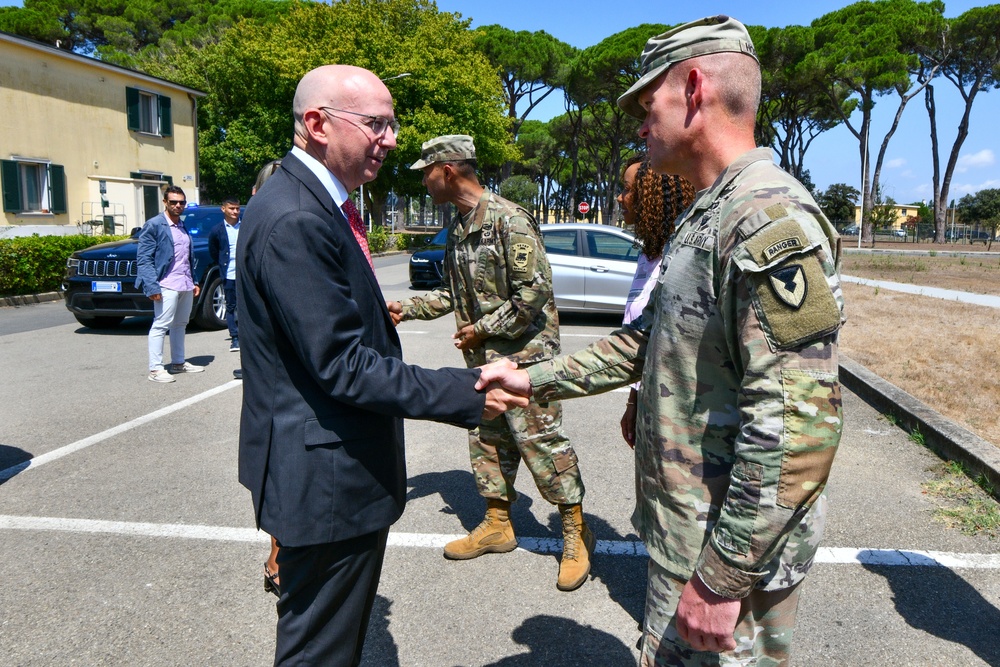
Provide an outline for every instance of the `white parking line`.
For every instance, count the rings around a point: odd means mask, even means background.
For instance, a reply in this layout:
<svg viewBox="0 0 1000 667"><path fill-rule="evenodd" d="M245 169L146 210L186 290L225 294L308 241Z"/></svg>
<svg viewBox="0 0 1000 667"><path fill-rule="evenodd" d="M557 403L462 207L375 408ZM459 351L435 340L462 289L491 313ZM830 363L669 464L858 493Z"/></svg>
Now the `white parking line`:
<svg viewBox="0 0 1000 667"><path fill-rule="evenodd" d="M129 536L194 539L234 542L269 542L266 534L255 529L198 525L142 523L49 517L26 517L0 515L0 530L23 530L110 534ZM871 549L820 547L815 559L816 563L831 565L909 566L940 567L951 569L1000 569L1000 554L959 553L897 549ZM463 535L425 534L390 532L387 545L396 548L422 548L441 549L448 542ZM633 557L649 555L641 542L634 540L597 540L595 554ZM519 550L540 554L561 553L562 539L519 537Z"/></svg>
<svg viewBox="0 0 1000 667"><path fill-rule="evenodd" d="M0 471L0 482L8 480L16 475L58 459L78 451L182 409L242 384L241 380L234 380L181 401L83 439L16 465Z"/></svg>

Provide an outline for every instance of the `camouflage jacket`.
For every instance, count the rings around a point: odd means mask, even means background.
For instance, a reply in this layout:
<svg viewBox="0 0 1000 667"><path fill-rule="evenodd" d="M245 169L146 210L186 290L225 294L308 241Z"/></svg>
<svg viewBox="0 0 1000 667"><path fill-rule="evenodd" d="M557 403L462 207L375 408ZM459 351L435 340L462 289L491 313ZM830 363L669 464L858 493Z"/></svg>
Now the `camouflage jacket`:
<svg viewBox="0 0 1000 667"><path fill-rule="evenodd" d="M800 582L811 564L822 531L825 501L822 494L842 431L842 409L838 377L837 334L843 320L843 300L839 281L840 239L804 187L771 162L770 150L762 147L740 156L686 211L666 251L657 287L640 319L582 351L528 369L538 401L597 393L641 378L635 448L637 496L633 522L654 560L684 581L696 571L710 589L728 598L744 597L755 587L774 591Z"/></svg>
<svg viewBox="0 0 1000 667"><path fill-rule="evenodd" d="M525 365L550 358L560 352L558 317L553 296L551 271L536 222L524 209L486 190L466 224L461 215L456 216L449 233L444 258L445 284L425 295L402 301L404 319L434 319L454 310L458 329L473 323L477 335L485 340L482 348L463 352L469 366L507 357Z"/></svg>

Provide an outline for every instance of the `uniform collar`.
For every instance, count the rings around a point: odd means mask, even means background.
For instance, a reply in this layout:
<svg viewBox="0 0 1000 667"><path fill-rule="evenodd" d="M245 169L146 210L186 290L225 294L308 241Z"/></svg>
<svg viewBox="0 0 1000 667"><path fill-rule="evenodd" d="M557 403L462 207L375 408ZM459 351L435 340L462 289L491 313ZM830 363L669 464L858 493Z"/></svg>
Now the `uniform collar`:
<svg viewBox="0 0 1000 667"><path fill-rule="evenodd" d="M493 194L485 188L474 210L474 214L470 222L467 226L463 224L461 212L459 214L460 218L459 227L459 237L463 240L472 234L481 230L483 225L488 207L493 200Z"/></svg>
<svg viewBox="0 0 1000 667"><path fill-rule="evenodd" d="M773 162L771 149L767 147L759 147L750 150L740 156L727 167L710 187L697 193L695 201L691 207L692 211L708 209L714 202L718 201L724 191L732 181L736 179L740 173L752 164L762 161Z"/></svg>

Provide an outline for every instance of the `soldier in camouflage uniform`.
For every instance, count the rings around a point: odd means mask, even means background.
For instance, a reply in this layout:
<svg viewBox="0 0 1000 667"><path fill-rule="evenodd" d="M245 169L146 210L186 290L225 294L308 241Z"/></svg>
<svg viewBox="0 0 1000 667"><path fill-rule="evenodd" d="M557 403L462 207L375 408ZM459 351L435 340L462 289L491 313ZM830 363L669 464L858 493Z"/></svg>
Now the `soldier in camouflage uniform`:
<svg viewBox="0 0 1000 667"><path fill-rule="evenodd" d="M625 111L643 120L642 130L654 169L687 177L700 190L666 249L658 284L641 318L577 354L534 365L525 372L486 368L479 383L499 380L513 390L533 390L536 401L601 393L641 378L635 445L637 504L632 520L650 554L641 665L787 665L800 583L810 567L822 533L826 503L823 492L842 431L842 406L838 379L837 336L843 321L843 301L839 281L840 239L804 187L772 162L770 149L754 147L753 131L761 74L749 36L741 23L722 15L687 24L651 39L642 55L643 77L617 102Z"/></svg>
<svg viewBox="0 0 1000 667"><path fill-rule="evenodd" d="M444 260L445 285L425 295L387 304L395 319L433 319L454 311L458 330L453 336L469 367L507 358L525 366L549 359L560 351L558 320L552 289L551 272L536 222L526 210L482 188L475 174L475 150L472 138L466 135L446 135L423 143L422 158L411 167L424 170L423 181L436 204L453 203L459 211L450 229ZM522 458L543 498L558 506L563 526L564 546L557 583L559 590L574 590L586 581L595 540L584 520L582 510L584 489L575 452L561 429L562 406L556 401L541 405L534 402L487 422L470 432L470 456L478 490L488 501L485 520L467 536L446 545L444 555L451 559L471 559L490 552L509 552L518 545L510 519L510 506L517 496L513 485Z"/></svg>

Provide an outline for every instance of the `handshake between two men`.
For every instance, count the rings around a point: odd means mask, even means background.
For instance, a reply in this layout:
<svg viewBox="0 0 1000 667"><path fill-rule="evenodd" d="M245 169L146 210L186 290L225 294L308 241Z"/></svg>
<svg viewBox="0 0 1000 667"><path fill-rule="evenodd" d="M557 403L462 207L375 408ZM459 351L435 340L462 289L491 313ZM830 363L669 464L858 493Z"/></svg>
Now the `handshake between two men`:
<svg viewBox="0 0 1000 667"><path fill-rule="evenodd" d="M489 420L494 419L510 409L516 407L523 408L527 406L531 393L531 385L529 377L526 371L517 368L517 364L507 359L502 359L479 367L482 373L475 387L477 391L486 391L486 402L483 414L485 419Z"/></svg>
<svg viewBox="0 0 1000 667"><path fill-rule="evenodd" d="M484 420L492 420L514 407L523 408L527 406L531 395L531 384L526 371L519 370L516 363L506 359L502 359L479 367L483 371L476 385L476 391L486 391L486 402L483 413ZM481 346L483 341L476 333L474 325L466 325L452 335L455 347L460 350L471 350ZM386 301L386 306L394 325L398 325L403 319L403 307L399 301Z"/></svg>

